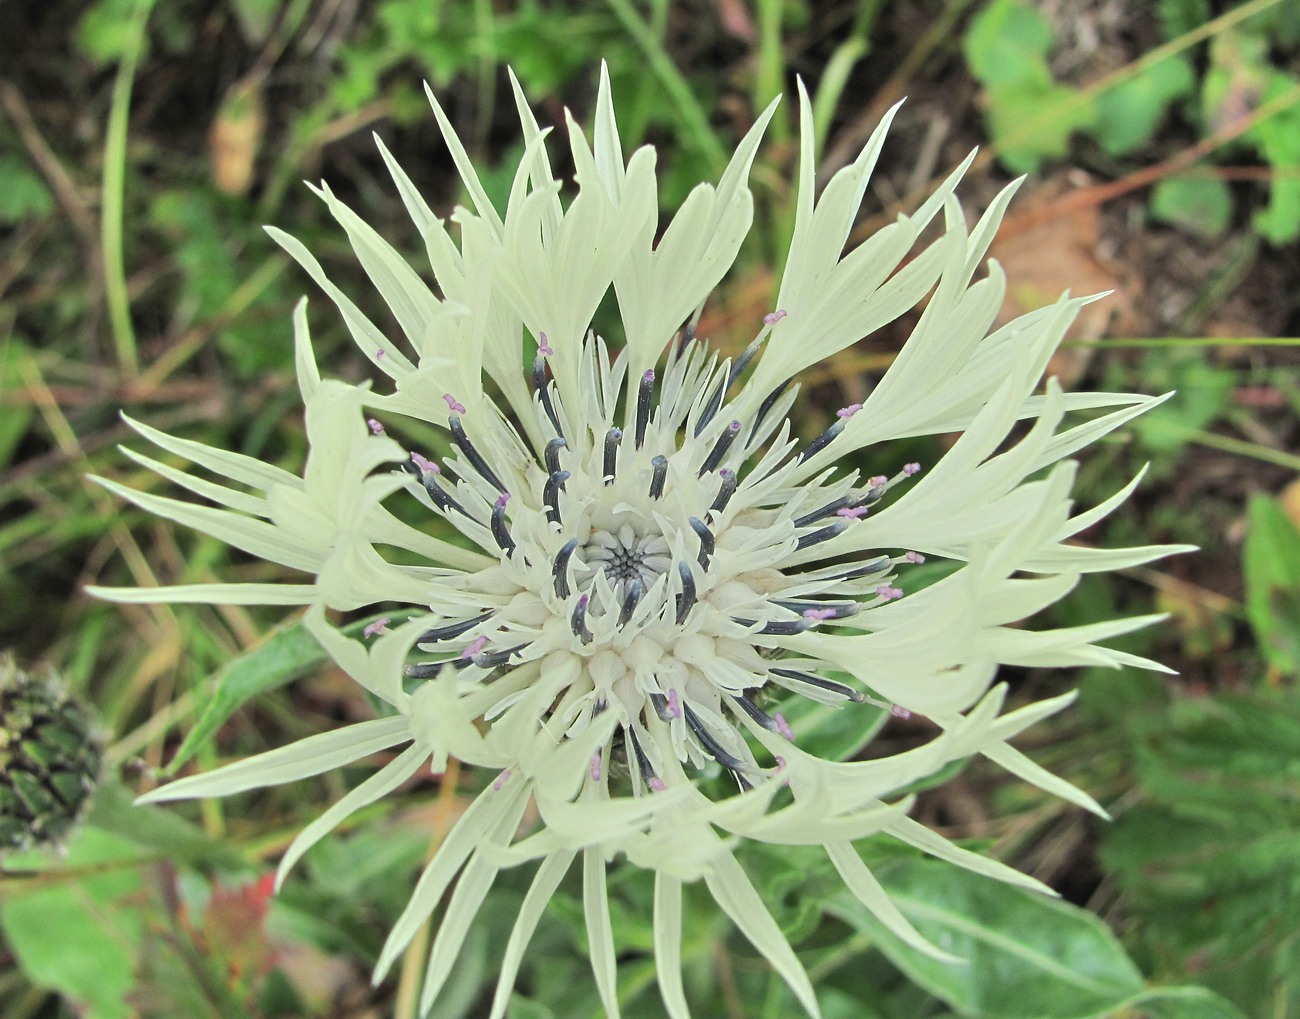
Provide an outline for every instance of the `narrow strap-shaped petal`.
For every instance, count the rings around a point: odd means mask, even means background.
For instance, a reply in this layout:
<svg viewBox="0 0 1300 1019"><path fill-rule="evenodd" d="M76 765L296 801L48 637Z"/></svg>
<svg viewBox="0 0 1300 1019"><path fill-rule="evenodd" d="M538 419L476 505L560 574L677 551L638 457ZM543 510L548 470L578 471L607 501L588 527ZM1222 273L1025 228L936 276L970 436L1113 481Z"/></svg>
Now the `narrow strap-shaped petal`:
<svg viewBox="0 0 1300 1019"><path fill-rule="evenodd" d="M152 588L112 588L91 585L85 589L93 596L120 603L135 604L168 603L173 604L280 605L304 605L313 603L319 595L315 586L265 583L208 583L200 584L167 586Z"/></svg>
<svg viewBox="0 0 1300 1019"><path fill-rule="evenodd" d="M538 869L521 905L504 952L489 1019L503 1019L506 1011L524 953L549 902L572 864L577 853L562 849L546 857Z"/></svg>
<svg viewBox="0 0 1300 1019"><path fill-rule="evenodd" d="M654 944L657 978L664 1005L671 1019L691 1019L683 985L681 966L682 916L682 881L658 871L655 876L654 911Z"/></svg>
<svg viewBox="0 0 1300 1019"><path fill-rule="evenodd" d="M298 476L252 457L171 435L122 413L122 418L128 426L155 445L227 478L265 491L280 485L301 489L304 483Z"/></svg>
<svg viewBox="0 0 1300 1019"><path fill-rule="evenodd" d="M266 500L260 496L251 495L198 477L120 445L119 450L132 461L183 488L226 508L250 515L265 517L269 514Z"/></svg>
<svg viewBox="0 0 1300 1019"><path fill-rule="evenodd" d="M292 744L256 755L203 774L188 777L162 786L138 798L136 803L150 803L213 796L226 796L245 791L292 782L344 766L371 754L411 739L407 719L397 716L366 721L337 730L311 736Z"/></svg>
<svg viewBox="0 0 1300 1019"><path fill-rule="evenodd" d="M725 855L716 861L711 872L705 875L705 881L714 898L750 942L768 961L790 987L807 1012L816 1019L821 1015L814 991L804 968L742 868L733 856Z"/></svg>
<svg viewBox="0 0 1300 1019"><path fill-rule="evenodd" d="M911 947L939 961L956 963L964 960L940 949L921 934L902 913L850 843L841 841L826 844L824 848L849 892L894 934Z"/></svg>
<svg viewBox="0 0 1300 1019"><path fill-rule="evenodd" d="M420 1003L420 1013L425 1016L429 1013L437 996L449 977L465 941L465 936L482 906L501 868L482 852L476 852L458 879L430 953ZM508 842L520 823L528 799L521 796L510 810L506 811L487 835L487 841L493 844Z"/></svg>
<svg viewBox="0 0 1300 1019"><path fill-rule="evenodd" d="M617 974L613 934L607 894L605 860L602 852L599 848L583 850L584 910L591 963L599 995L608 1019L618 1019L620 1014L617 991Z"/></svg>
<svg viewBox="0 0 1300 1019"><path fill-rule="evenodd" d="M996 860L960 847L912 818L900 818L886 829L889 834L903 842L936 858L970 871L1005 883L1055 897L1056 892L1041 882Z"/></svg>
<svg viewBox="0 0 1300 1019"><path fill-rule="evenodd" d="M379 984L436 906L448 886L473 852L504 815L516 807L521 799L526 798L527 786L522 782L514 782L499 791L490 786L481 793L456 823L422 874L406 907L394 925L382 949L374 971L373 984Z"/></svg>
<svg viewBox="0 0 1300 1019"><path fill-rule="evenodd" d="M311 343L307 314L307 297L301 297L294 307L293 317L295 374L304 403L309 403L319 388L321 379L319 370Z"/></svg>
<svg viewBox="0 0 1300 1019"><path fill-rule="evenodd" d="M352 814L389 794L411 777L428 758L428 751L416 744L405 750L396 758L347 794L299 833L284 853L276 872L275 889L279 891L288 873L302 856Z"/></svg>

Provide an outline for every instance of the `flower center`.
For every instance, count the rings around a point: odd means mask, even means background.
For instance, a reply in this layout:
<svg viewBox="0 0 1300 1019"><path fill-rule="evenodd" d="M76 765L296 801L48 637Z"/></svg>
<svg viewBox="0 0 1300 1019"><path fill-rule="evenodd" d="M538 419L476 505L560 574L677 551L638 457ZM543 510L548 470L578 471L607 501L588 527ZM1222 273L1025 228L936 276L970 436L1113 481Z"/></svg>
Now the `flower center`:
<svg viewBox="0 0 1300 1019"><path fill-rule="evenodd" d="M668 542L658 532L640 533L626 522L615 531L595 530L582 550L582 559L587 564L585 568L578 570L575 579L579 591L586 592L590 589L597 573L602 572L620 603L625 599L633 582L638 580L646 591L671 567Z"/></svg>

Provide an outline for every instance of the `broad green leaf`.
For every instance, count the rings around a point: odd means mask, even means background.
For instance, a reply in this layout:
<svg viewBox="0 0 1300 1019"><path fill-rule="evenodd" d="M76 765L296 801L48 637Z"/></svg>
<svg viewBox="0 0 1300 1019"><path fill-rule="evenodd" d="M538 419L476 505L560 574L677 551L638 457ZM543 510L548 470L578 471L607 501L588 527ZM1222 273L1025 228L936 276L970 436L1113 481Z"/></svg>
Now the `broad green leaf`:
<svg viewBox="0 0 1300 1019"><path fill-rule="evenodd" d="M141 893L140 848L133 842L86 826L72 840L67 858L25 882L7 882L0 900L0 926L24 973L38 986L51 988L66 996L86 1019L128 1019L133 1013L123 998L132 988L143 924L142 914L131 903ZM31 854L7 860L8 867L39 866L39 857Z"/></svg>
<svg viewBox="0 0 1300 1019"><path fill-rule="evenodd" d="M263 642L219 671L212 681L213 692L193 730L188 734L165 773L173 774L214 737L217 731L238 708L251 698L278 688L304 675L325 661L326 655L315 639L297 619L274 629Z"/></svg>
<svg viewBox="0 0 1300 1019"><path fill-rule="evenodd" d="M973 18L965 34L963 47L968 65L975 77L987 85L1003 84L1037 77L1053 41L1051 25L1044 15L1018 0L992 0Z"/></svg>
<svg viewBox="0 0 1300 1019"><path fill-rule="evenodd" d="M1174 57L1152 64L1136 75L1101 93L1095 100L1098 112L1096 135L1103 149L1111 155L1123 155L1131 152L1148 141L1171 103L1191 92L1195 82L1190 63L1182 57Z"/></svg>
<svg viewBox="0 0 1300 1019"><path fill-rule="evenodd" d="M1113 1016L1131 1016L1143 1019L1246 1019L1245 1015L1232 1003L1202 987L1188 986L1160 988L1146 992L1124 1003L1119 1010L1108 1010L1104 1015L1109 1019Z"/></svg>
<svg viewBox="0 0 1300 1019"><path fill-rule="evenodd" d="M1261 650L1272 668L1286 675L1300 674L1300 531L1277 501L1263 495L1257 495L1250 501L1248 514L1249 530L1246 538L1243 558L1247 613Z"/></svg>
<svg viewBox="0 0 1300 1019"><path fill-rule="evenodd" d="M247 859L231 843L213 838L172 810L151 806L136 806L130 793L120 785L110 783L97 790L86 824L108 835L129 841L150 858L164 858L173 863L185 862L219 867L237 871L247 866Z"/></svg>
<svg viewBox="0 0 1300 1019"><path fill-rule="evenodd" d="M983 878L936 861L904 859L887 863L876 870L882 883L907 918L936 945L969 961L965 964L943 964L907 946L847 893L831 899L829 910L859 930L870 934L883 953L910 978L963 1015L995 1019L1074 1019L1107 1012L1144 991L1142 976L1114 936L1097 917L1069 904Z"/></svg>
<svg viewBox="0 0 1300 1019"><path fill-rule="evenodd" d="M1148 208L1152 218L1205 238L1220 237L1227 228L1232 212L1232 197L1227 185L1216 177L1202 176L1168 177L1159 182L1153 190Z"/></svg>

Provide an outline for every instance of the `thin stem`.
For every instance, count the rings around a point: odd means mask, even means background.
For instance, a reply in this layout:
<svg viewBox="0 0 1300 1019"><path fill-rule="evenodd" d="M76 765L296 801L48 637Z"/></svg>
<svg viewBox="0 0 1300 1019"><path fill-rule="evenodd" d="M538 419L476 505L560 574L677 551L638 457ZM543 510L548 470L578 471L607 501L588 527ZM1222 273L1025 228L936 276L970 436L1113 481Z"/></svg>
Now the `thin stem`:
<svg viewBox="0 0 1300 1019"><path fill-rule="evenodd" d="M125 377L133 380L138 373L137 343L131 318L124 262L123 226L126 152L131 98L135 74L144 45L146 25L154 0L135 0L125 48L114 81L105 147L101 194L101 240L104 280L110 323L119 369Z"/></svg>

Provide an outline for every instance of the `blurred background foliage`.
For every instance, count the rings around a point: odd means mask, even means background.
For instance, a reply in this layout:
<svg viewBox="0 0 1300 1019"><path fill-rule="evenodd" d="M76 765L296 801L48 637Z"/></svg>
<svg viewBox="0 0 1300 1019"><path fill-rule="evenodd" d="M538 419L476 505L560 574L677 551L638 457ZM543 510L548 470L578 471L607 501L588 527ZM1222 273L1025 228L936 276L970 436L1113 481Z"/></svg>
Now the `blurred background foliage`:
<svg viewBox="0 0 1300 1019"><path fill-rule="evenodd" d="M1023 741L1036 758L1096 795L1116 817L1105 825L972 763L921 796L919 819L1033 873L1064 893L1054 904L873 843L864 850L914 923L972 958L970 967L937 967L895 942L810 858L752 847L747 861L816 979L827 1017L1300 1017L1300 430L1300 75L1300 1L1029 0L531 0L168 0L13 0L0 9L0 648L95 708L107 757L100 792L62 854L10 852L0 873L0 1019L412 1016L419 958L385 987L370 989L367 972L420 863L458 814L477 776L425 777L312 852L278 898L266 876L292 835L358 774L172 811L129 807L147 772L217 761L280 744L371 710L292 620L242 607L105 606L83 594L86 582L151 584L265 578L274 570L118 503L85 479L95 472L141 487L157 483L115 450L129 436L117 413L298 469L306 450L291 369L289 311L307 283L258 227L272 222L300 236L334 275L364 294L344 239L299 180L324 178L418 264L418 244L368 135L376 130L439 210L458 201L458 184L423 95L422 80L440 95L498 198L521 151L504 67L513 67L546 124L590 113L599 60L608 61L626 144L657 145L665 213L699 180L714 178L755 112L801 74L811 90L826 172L846 163L889 105L908 94L864 211L860 239L978 144L984 147L962 193L974 212L1012 175L1030 175L994 249L1011 279L1007 315L1052 300L1061 289L1118 291L1089 310L1051 368L1070 386L1179 394L1128 432L1089 452L1080 474L1079 500L1095 504L1147 463L1147 481L1126 507L1085 537L1099 544L1193 541L1202 553L1085 582L1052 620L1068 624L1160 605L1172 622L1129 643L1179 669L1178 677L1027 671L1009 675L1020 700L1080 686L1082 706ZM725 347L743 345L767 305L790 223L796 126L787 100L753 171L759 218L736 271L707 309L702 331ZM705 900L687 899L684 958L700 1016L794 1016L795 1003ZM510 1014L515 1019L595 1015L578 896L566 885L541 927ZM526 876L515 874L487 904L437 1016L480 1016ZM618 871L614 907L627 1016L657 1016L645 881ZM890 330L816 370L797 422L810 436L823 428L821 408L862 398L905 334ZM335 376L360 382L366 369L317 298L311 312L321 360ZM810 747L853 754L866 738L842 712L797 720ZM891 721L877 739L886 752L925 737L924 720ZM941 445L916 441L890 456L933 460Z"/></svg>

